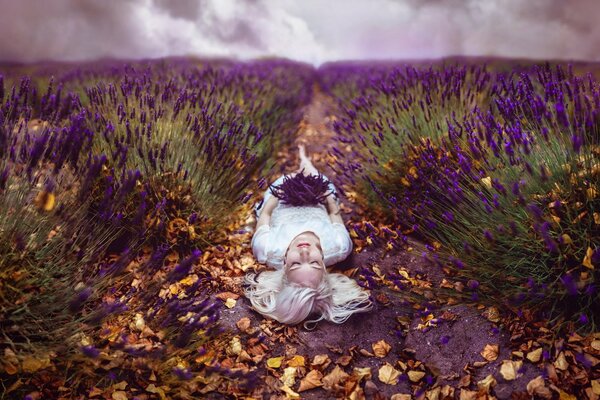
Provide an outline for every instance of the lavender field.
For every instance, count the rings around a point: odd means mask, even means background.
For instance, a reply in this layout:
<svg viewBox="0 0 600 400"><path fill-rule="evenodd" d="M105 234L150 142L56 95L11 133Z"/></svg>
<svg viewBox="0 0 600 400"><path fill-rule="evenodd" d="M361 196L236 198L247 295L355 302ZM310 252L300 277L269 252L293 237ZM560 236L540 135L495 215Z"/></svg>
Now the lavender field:
<svg viewBox="0 0 600 400"><path fill-rule="evenodd" d="M84 63L48 63L0 66L0 399L41 399L344 398L355 399L600 399L600 69L592 63L541 63L496 59L459 59L414 63L329 63L316 66L273 58L248 62L170 58L152 61ZM324 322L313 334L263 318L251 309L239 285L246 271L266 269L252 257L253 206L274 178L296 167L296 143L305 143L314 160L341 189L344 218L353 240L354 255L336 268L369 290L378 308L367 316L353 316L345 328Z"/></svg>

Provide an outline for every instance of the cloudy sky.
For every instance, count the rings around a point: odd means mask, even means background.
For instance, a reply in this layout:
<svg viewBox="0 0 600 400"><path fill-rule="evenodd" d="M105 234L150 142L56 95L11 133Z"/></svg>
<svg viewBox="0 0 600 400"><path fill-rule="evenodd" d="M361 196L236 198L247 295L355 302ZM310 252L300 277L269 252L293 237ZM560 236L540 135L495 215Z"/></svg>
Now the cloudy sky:
<svg viewBox="0 0 600 400"><path fill-rule="evenodd" d="M179 55L189 55L246 59L265 56L279 56L319 64L330 60L351 59L411 59L436 58L451 55L488 55L545 59L600 60L600 1L595 0L162 0L0 0L0 61L83 60L107 57L126 58L150 58Z"/></svg>

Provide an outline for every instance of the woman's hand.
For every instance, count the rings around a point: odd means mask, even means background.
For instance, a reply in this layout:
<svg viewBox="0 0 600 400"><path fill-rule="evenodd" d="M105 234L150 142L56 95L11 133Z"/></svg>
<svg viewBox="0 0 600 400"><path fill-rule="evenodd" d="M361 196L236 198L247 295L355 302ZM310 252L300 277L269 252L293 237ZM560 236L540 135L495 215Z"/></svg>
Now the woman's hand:
<svg viewBox="0 0 600 400"><path fill-rule="evenodd" d="M258 229L260 226L269 224L273 210L278 205L279 199L274 196L270 196L263 208L257 221L256 229Z"/></svg>
<svg viewBox="0 0 600 400"><path fill-rule="evenodd" d="M330 219L331 219L332 223L339 223L343 224L343 220L341 214L341 209L336 198L332 192L326 197L327 207Z"/></svg>

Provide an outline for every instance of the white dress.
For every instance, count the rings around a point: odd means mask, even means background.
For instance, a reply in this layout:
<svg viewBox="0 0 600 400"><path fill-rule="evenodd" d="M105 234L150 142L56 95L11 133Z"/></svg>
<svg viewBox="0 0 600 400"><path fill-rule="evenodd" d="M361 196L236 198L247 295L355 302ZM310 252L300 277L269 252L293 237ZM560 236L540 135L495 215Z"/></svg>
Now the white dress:
<svg viewBox="0 0 600 400"><path fill-rule="evenodd" d="M278 269L283 268L283 258L288 247L293 238L304 231L312 231L319 237L324 255L324 262L327 267L345 259L352 252L352 242L346 227L340 223L332 223L324 205L294 207L279 202L273 211L269 225L263 225L256 230L252 239L252 250L259 263L266 264L270 267ZM265 193L264 200L261 205L265 204L268 199L272 194L269 188ZM284 177L282 176L272 184L277 185L281 183ZM330 189L335 192L334 185L330 181ZM259 216L262 209L258 207L257 213Z"/></svg>

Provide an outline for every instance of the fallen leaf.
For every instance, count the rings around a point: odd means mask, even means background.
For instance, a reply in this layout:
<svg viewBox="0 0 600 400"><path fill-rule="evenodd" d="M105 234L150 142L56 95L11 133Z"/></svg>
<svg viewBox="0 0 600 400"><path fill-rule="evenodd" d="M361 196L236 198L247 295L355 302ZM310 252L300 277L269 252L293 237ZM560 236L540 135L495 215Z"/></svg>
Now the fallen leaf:
<svg viewBox="0 0 600 400"><path fill-rule="evenodd" d="M420 381L425 375L425 372L412 370L407 372L407 374L410 380L411 381L415 383Z"/></svg>
<svg viewBox="0 0 600 400"><path fill-rule="evenodd" d="M300 385L297 392L301 392L322 386L321 378L323 378L323 374L319 370L313 369L300 381Z"/></svg>
<svg viewBox="0 0 600 400"><path fill-rule="evenodd" d="M529 395L534 396L538 396L544 399L552 399L552 393L549 388L545 386L544 378L542 376L538 376L527 384L527 391Z"/></svg>
<svg viewBox="0 0 600 400"><path fill-rule="evenodd" d="M362 380L362 378L370 379L371 377L371 368L369 367L365 367L361 368L356 366L353 370L354 375L358 376L358 381Z"/></svg>
<svg viewBox="0 0 600 400"><path fill-rule="evenodd" d="M412 398L413 397L409 394L404 394L396 393L398 394L393 394L390 398L390 400L411 400Z"/></svg>
<svg viewBox="0 0 600 400"><path fill-rule="evenodd" d="M560 352L557 358L554 363L554 365L557 369L565 371L568 369L568 365L567 361L563 352Z"/></svg>
<svg viewBox="0 0 600 400"><path fill-rule="evenodd" d="M286 398L291 399L299 399L300 397L300 395L292 390L292 389L285 385L283 385L280 389L284 392L286 393Z"/></svg>
<svg viewBox="0 0 600 400"><path fill-rule="evenodd" d="M389 352L391 350L391 346L384 340L381 340L371 345L374 353L376 357L382 358L386 356Z"/></svg>
<svg viewBox="0 0 600 400"><path fill-rule="evenodd" d="M47 211L51 211L55 206L55 195L51 192L43 191L39 192L34 201L35 205L41 210Z"/></svg>
<svg viewBox="0 0 600 400"><path fill-rule="evenodd" d="M586 251L586 254L581 264L590 269L594 269L594 265L591 263L591 259L594 252L592 248L590 247L588 247Z"/></svg>
<svg viewBox="0 0 600 400"><path fill-rule="evenodd" d="M488 361L493 361L497 359L498 358L499 346L496 344L487 344L484 348L481 353L482 357Z"/></svg>
<svg viewBox="0 0 600 400"><path fill-rule="evenodd" d="M596 379L591 381L591 387L594 394L600 396L600 379Z"/></svg>
<svg viewBox="0 0 600 400"><path fill-rule="evenodd" d="M237 301L232 298L228 298L225 302L224 304L227 308L231 308L235 307Z"/></svg>
<svg viewBox="0 0 600 400"><path fill-rule="evenodd" d="M267 366L271 368L278 368L281 366L283 358L285 358L282 356L278 356L280 357L269 358L267 361Z"/></svg>
<svg viewBox="0 0 600 400"><path fill-rule="evenodd" d="M250 328L251 322L249 318L248 317L244 317L242 318L236 322L236 325L240 331L245 332Z"/></svg>
<svg viewBox="0 0 600 400"><path fill-rule="evenodd" d="M239 355L242 349L242 345L241 344L240 339L238 336L234 336L230 341L229 343L228 354Z"/></svg>
<svg viewBox="0 0 600 400"><path fill-rule="evenodd" d="M285 386L292 387L295 383L295 379L297 370L296 367L286 367L280 379Z"/></svg>
<svg viewBox="0 0 600 400"><path fill-rule="evenodd" d="M347 366L352 360L352 356L350 355L340 356L336 361L336 364L338 364L342 366Z"/></svg>
<svg viewBox="0 0 600 400"><path fill-rule="evenodd" d="M51 364L49 358L38 358L31 356L26 356L23 360L21 365L24 372L31 373L47 367Z"/></svg>
<svg viewBox="0 0 600 400"><path fill-rule="evenodd" d="M500 368L500 373L504 379L508 381L516 379L519 374L518 371L522 366L522 361L518 361L504 360Z"/></svg>
<svg viewBox="0 0 600 400"><path fill-rule="evenodd" d="M334 369L327 375L322 378L323 387L328 390L332 388L341 381L346 379L349 375L344 371L337 365L336 365Z"/></svg>
<svg viewBox="0 0 600 400"><path fill-rule="evenodd" d="M527 354L526 358L533 363L536 363L540 361L542 354L543 351L542 348L538 348L528 353Z"/></svg>
<svg viewBox="0 0 600 400"><path fill-rule="evenodd" d="M400 375L400 371L396 370L392 365L386 362L378 371L378 377L381 382L386 384L395 385L397 384Z"/></svg>
<svg viewBox="0 0 600 400"><path fill-rule="evenodd" d="M327 368L331 362L328 355L326 354L318 354L320 355L315 355L311 364L314 367L318 367L323 370Z"/></svg>
<svg viewBox="0 0 600 400"><path fill-rule="evenodd" d="M112 385L112 388L115 390L125 390L128 385L128 383L124 381L122 381L116 384Z"/></svg>
<svg viewBox="0 0 600 400"><path fill-rule="evenodd" d="M594 340L593 342L592 340L591 347L595 350L600 351L600 340Z"/></svg>
<svg viewBox="0 0 600 400"><path fill-rule="evenodd" d="M564 390L559 389L559 400L579 400L575 396L565 392Z"/></svg>
<svg viewBox="0 0 600 400"><path fill-rule="evenodd" d="M478 392L476 391L472 391L464 389L462 389L459 396L459 400L476 400L477 398Z"/></svg>
<svg viewBox="0 0 600 400"><path fill-rule="evenodd" d="M148 385L145 390L150 393L157 394L158 394L161 400L163 400L167 399L167 398L163 389L159 387L156 387L155 384L152 383Z"/></svg>
<svg viewBox="0 0 600 400"><path fill-rule="evenodd" d="M126 392L122 391L114 391L111 396L112 399L115 400L128 400L128 398Z"/></svg>
<svg viewBox="0 0 600 400"><path fill-rule="evenodd" d="M288 366L293 367L301 367L305 366L305 361L304 357L299 355L296 355L290 359L287 363Z"/></svg>
<svg viewBox="0 0 600 400"><path fill-rule="evenodd" d="M483 390L486 392L484 393L489 393L491 388L495 387L497 383L497 382L493 375L489 374L491 375L486 376L483 380L478 381L477 384L478 388Z"/></svg>
<svg viewBox="0 0 600 400"><path fill-rule="evenodd" d="M225 301L228 299L230 299L237 300L239 297L239 295L235 293L227 291L223 292L222 292L215 295L215 297Z"/></svg>

